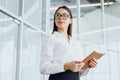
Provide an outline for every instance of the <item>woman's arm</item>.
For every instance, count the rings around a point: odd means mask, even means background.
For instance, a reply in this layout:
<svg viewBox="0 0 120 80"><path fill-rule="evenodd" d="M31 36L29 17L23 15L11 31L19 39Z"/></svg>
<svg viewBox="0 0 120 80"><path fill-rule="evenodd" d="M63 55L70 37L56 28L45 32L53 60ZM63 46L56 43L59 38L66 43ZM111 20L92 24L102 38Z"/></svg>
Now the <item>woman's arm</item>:
<svg viewBox="0 0 120 80"><path fill-rule="evenodd" d="M42 46L40 60L40 72L43 74L53 74L61 72L65 71L64 70L64 64L56 62L53 57L54 53L53 51L55 47L54 42L52 41L54 41L51 35L47 40L46 42L45 40L45 44Z"/></svg>

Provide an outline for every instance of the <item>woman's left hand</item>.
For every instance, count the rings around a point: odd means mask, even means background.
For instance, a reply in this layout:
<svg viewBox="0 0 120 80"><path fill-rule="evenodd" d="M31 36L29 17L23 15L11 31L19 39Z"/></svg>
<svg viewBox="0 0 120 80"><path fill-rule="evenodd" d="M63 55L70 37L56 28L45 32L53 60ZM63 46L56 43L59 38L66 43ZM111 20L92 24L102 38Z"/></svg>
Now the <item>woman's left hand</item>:
<svg viewBox="0 0 120 80"><path fill-rule="evenodd" d="M97 67L98 62L97 61L94 57L93 59L89 60L88 63L90 68L94 68Z"/></svg>

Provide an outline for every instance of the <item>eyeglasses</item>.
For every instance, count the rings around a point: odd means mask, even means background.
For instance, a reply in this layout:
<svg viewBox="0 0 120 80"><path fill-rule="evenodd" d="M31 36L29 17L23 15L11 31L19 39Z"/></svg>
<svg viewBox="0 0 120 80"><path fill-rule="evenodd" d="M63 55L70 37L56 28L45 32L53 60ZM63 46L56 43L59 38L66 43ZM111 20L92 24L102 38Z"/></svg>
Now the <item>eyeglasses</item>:
<svg viewBox="0 0 120 80"><path fill-rule="evenodd" d="M61 16L63 20L64 18L64 20L69 18L70 16L70 15L66 13L60 14L61 13L56 13L54 17L56 18L54 19L60 19Z"/></svg>

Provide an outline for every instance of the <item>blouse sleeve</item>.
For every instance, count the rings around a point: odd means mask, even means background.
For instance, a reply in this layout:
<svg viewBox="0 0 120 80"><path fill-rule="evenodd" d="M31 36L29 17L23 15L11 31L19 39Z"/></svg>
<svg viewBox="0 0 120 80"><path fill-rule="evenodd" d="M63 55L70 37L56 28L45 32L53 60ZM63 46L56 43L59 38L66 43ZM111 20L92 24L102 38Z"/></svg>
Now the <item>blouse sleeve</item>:
<svg viewBox="0 0 120 80"><path fill-rule="evenodd" d="M85 76L88 74L89 70L88 68L87 70L83 70L79 71L79 73L80 77Z"/></svg>
<svg viewBox="0 0 120 80"><path fill-rule="evenodd" d="M51 35L45 42L46 43L42 46L40 60L40 70L41 74L53 74L61 72L65 71L64 70L64 64L56 62L54 59L53 54L54 56L54 50L55 46L54 41Z"/></svg>

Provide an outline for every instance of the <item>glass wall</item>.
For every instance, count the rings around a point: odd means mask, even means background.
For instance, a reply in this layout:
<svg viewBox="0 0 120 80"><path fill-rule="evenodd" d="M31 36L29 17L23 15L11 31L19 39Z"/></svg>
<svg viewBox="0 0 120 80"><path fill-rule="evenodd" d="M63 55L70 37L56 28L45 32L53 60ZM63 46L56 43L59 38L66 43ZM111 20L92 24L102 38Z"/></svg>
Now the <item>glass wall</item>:
<svg viewBox="0 0 120 80"><path fill-rule="evenodd" d="M101 4L99 1L100 0L91 1L93 0L87 0L89 1L85 0L81 0L80 3L80 7L81 5L80 10L81 15L79 16L81 16L80 19L80 33L82 36L79 35L81 40L83 41L81 42L94 43L92 44L97 44L101 43L99 44L103 43L102 36L102 32L98 33L91 33L90 35L90 33L87 35L88 34L85 35L84 33L91 32L98 30L101 30L103 28L102 23L102 19L101 6L100 8ZM96 5L97 4L99 5Z"/></svg>
<svg viewBox="0 0 120 80"><path fill-rule="evenodd" d="M19 0L0 0L0 6L4 8L18 16L19 14Z"/></svg>
<svg viewBox="0 0 120 80"><path fill-rule="evenodd" d="M14 21L14 19L10 18L12 17L7 16L4 14L0 12L0 80L15 80L16 63L17 47L17 40L18 32L17 34L18 30L18 23L17 25Z"/></svg>
<svg viewBox="0 0 120 80"><path fill-rule="evenodd" d="M38 28L40 28L40 24L41 22L40 21L42 20L40 20L42 12L41 6L43 5L41 5L42 3L41 4L42 0L24 0L24 5L23 3L24 10L23 11L24 15L23 13L23 18L28 22ZM32 16L32 17L31 18L31 16Z"/></svg>
<svg viewBox="0 0 120 80"><path fill-rule="evenodd" d="M21 60L22 70L21 72L22 76L21 74L22 79L20 80L36 80L40 79L39 64L40 51L40 47L41 41L40 43L41 37L40 39L41 34L40 36L41 33L36 31L29 28L28 26L24 25L23 34L23 43L22 41L23 47L22 45L23 50L21 56L22 54Z"/></svg>
<svg viewBox="0 0 120 80"><path fill-rule="evenodd" d="M41 34L42 34L40 29L41 27L41 22L42 6L41 4L42 0L11 0L0 0L0 80L42 80L43 78L39 71L39 67L41 44Z"/></svg>

